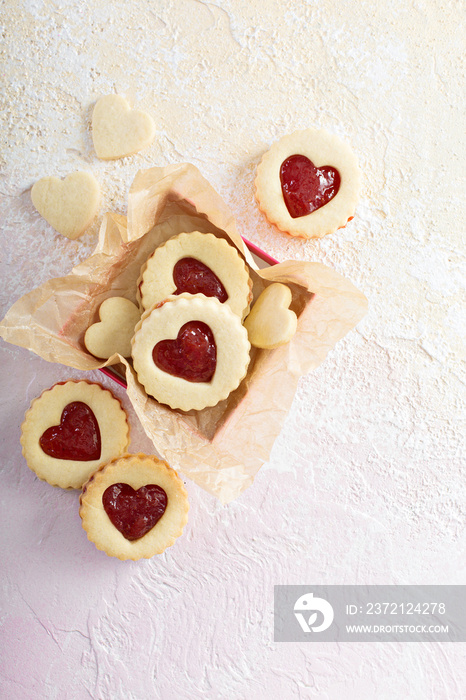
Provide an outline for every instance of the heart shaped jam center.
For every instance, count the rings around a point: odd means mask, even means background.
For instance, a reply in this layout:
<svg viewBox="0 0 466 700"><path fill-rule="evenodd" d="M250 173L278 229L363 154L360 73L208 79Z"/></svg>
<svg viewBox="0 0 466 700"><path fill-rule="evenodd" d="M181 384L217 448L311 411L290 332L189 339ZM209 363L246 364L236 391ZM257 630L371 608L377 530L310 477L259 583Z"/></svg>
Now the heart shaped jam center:
<svg viewBox="0 0 466 700"><path fill-rule="evenodd" d="M104 509L113 525L118 529L125 538L130 541L139 539L152 529L164 514L167 506L167 495L164 489L159 486L152 484L147 485L135 490L127 483L115 483L108 487L101 496Z"/></svg>
<svg viewBox="0 0 466 700"><path fill-rule="evenodd" d="M329 202L338 192L341 181L339 171L330 166L324 166L317 168L310 159L303 155L295 154L286 159L282 164L280 170L280 179L284 200L291 218L296 218L304 216L320 208Z"/></svg>
<svg viewBox="0 0 466 700"><path fill-rule="evenodd" d="M101 438L98 421L90 407L83 402L77 401L66 405L62 412L60 424L48 428L42 435L39 440L40 447L47 455L59 459L79 461L89 461L99 459L101 454Z"/></svg>
<svg viewBox="0 0 466 700"><path fill-rule="evenodd" d="M217 357L215 340L211 329L206 323L199 321L190 321L180 328L177 338L173 340L161 340L154 346L152 354L155 365L160 369L174 376L179 377L191 382L209 382L215 373Z"/></svg>
<svg viewBox="0 0 466 700"><path fill-rule="evenodd" d="M175 265L173 271L173 277L176 287L176 295L186 292L193 294L201 293L208 297L217 297L222 304L228 299L228 295L222 283L212 270L202 262L191 257L187 257L179 260Z"/></svg>

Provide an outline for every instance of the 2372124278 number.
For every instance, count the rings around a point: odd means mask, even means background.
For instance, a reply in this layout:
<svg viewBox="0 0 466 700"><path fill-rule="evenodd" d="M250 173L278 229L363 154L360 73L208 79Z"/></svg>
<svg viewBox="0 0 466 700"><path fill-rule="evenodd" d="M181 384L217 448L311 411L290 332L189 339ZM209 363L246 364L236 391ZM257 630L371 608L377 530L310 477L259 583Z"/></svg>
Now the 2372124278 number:
<svg viewBox="0 0 466 700"><path fill-rule="evenodd" d="M369 615L412 615L416 614L427 615L432 615L436 613L442 615L446 613L445 603L424 602L420 603L416 603L410 602L406 603L392 602L367 602L365 614Z"/></svg>

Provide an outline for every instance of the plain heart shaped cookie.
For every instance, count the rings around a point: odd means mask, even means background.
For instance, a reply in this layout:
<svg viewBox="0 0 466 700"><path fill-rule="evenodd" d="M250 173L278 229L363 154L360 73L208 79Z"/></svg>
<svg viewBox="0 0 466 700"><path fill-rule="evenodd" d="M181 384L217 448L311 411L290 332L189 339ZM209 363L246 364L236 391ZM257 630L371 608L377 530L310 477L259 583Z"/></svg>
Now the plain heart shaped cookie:
<svg viewBox="0 0 466 700"><path fill-rule="evenodd" d="M297 318L295 313L288 308L292 300L291 290L286 285L279 283L273 283L264 289L258 298L244 324L248 332L249 341L254 347L265 349L273 349L289 342L297 328Z"/></svg>
<svg viewBox="0 0 466 700"><path fill-rule="evenodd" d="M53 176L43 178L34 184L31 191L32 202L39 213L56 231L71 239L76 239L87 229L96 216L100 201L100 188L98 183L90 172L80 171L69 175L63 180Z"/></svg>
<svg viewBox="0 0 466 700"><path fill-rule="evenodd" d="M108 95L98 100L93 110L92 123L92 132L94 147L98 157L105 160L113 160L134 154L145 148L151 144L155 135L155 125L150 115L143 111L131 109L126 99L119 95Z"/></svg>
<svg viewBox="0 0 466 700"><path fill-rule="evenodd" d="M135 326L140 318L140 312L137 306L127 299L122 297L110 297L103 302L99 309L100 321L90 326L85 333L84 343L88 351L97 358L107 359L116 353L128 358L131 354L131 339L133 335Z"/></svg>

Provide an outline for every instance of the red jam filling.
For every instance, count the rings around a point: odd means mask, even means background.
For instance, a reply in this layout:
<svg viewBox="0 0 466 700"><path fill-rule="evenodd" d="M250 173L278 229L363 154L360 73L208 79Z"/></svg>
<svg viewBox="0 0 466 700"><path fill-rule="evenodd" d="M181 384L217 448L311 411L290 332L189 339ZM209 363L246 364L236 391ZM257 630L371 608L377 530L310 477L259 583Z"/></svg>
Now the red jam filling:
<svg viewBox="0 0 466 700"><path fill-rule="evenodd" d="M108 487L101 496L104 509L112 523L126 539L131 541L139 539L152 529L164 514L167 506L167 495L164 489L159 486L152 484L146 485L136 490L126 483L115 483Z"/></svg>
<svg viewBox="0 0 466 700"><path fill-rule="evenodd" d="M190 257L179 259L175 265L173 271L173 277L176 288L175 295L185 292L192 294L201 293L208 297L217 297L222 304L228 299L228 295L223 285L219 279L210 268L200 261Z"/></svg>
<svg viewBox="0 0 466 700"><path fill-rule="evenodd" d="M152 353L154 363L160 369L174 376L179 377L191 382L209 382L215 373L217 357L215 340L211 329L206 323L199 321L190 321L180 328L177 338L173 340L162 340L154 346Z"/></svg>
<svg viewBox="0 0 466 700"><path fill-rule="evenodd" d="M61 421L59 425L52 426L43 433L39 440L40 447L48 455L58 459L80 461L89 461L99 459L101 454L101 439L98 421L88 405L79 401L66 404L61 416Z"/></svg>
<svg viewBox="0 0 466 700"><path fill-rule="evenodd" d="M280 179L284 200L291 218L296 218L304 216L320 208L329 202L338 192L341 181L339 171L330 166L324 166L317 168L306 156L295 154L286 159L282 164L280 170Z"/></svg>

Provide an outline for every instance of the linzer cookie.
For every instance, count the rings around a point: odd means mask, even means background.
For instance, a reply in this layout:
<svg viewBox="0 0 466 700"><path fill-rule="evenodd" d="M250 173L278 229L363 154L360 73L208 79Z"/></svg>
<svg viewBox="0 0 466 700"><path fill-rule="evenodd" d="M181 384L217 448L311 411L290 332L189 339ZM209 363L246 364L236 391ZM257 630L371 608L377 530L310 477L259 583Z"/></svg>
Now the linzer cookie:
<svg viewBox="0 0 466 700"><path fill-rule="evenodd" d="M126 454L109 463L93 475L84 486L80 501L80 516L89 540L108 555L124 560L146 558L161 553L181 535L188 518L189 505L186 491L177 473L164 462L153 456L141 454L132 455Z"/></svg>
<svg viewBox="0 0 466 700"><path fill-rule="evenodd" d="M216 297L221 303L226 305L242 319L249 310L252 286L247 267L237 250L225 240L213 235L196 231L178 234L156 249L143 268L139 286L140 298L143 309L147 310L171 295L178 295L184 292L192 294L203 294L208 297Z"/></svg>
<svg viewBox="0 0 466 700"><path fill-rule="evenodd" d="M282 138L264 155L258 167L255 183L258 205L270 222L291 235L304 238L316 238L325 236L344 226L353 217L360 191L360 170L355 156L350 147L338 137L323 130L308 129L295 132Z"/></svg>
<svg viewBox="0 0 466 700"><path fill-rule="evenodd" d="M246 331L239 317L216 298L208 298L202 294L191 295L184 293L177 298L172 297L142 316L140 323L136 326L132 351L133 364L139 381L150 396L172 408L187 411L216 405L238 387L245 375L248 367L250 346Z"/></svg>
<svg viewBox="0 0 466 700"><path fill-rule="evenodd" d="M84 381L55 384L51 389L44 391L41 396L33 400L22 425L21 443L27 464L39 477L54 486L65 488L80 488L93 472L111 459L126 451L129 444L129 427L126 414L119 400L108 390L99 385Z"/></svg>

